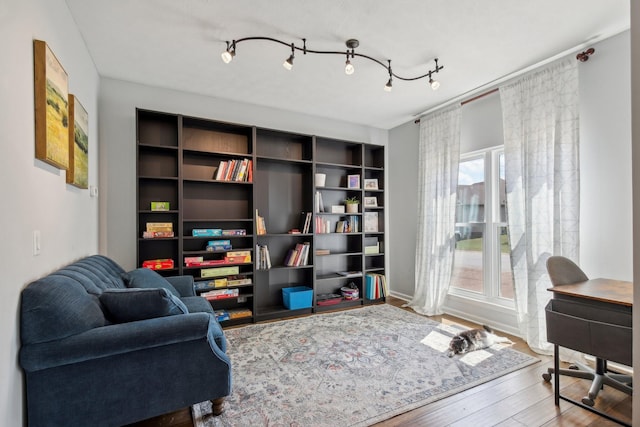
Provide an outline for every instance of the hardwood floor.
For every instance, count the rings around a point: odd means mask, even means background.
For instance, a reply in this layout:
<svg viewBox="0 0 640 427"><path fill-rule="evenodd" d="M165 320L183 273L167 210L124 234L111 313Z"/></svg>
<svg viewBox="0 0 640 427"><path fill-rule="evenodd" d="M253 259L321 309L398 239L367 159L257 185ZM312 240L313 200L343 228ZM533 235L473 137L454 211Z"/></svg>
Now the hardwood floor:
<svg viewBox="0 0 640 427"><path fill-rule="evenodd" d="M538 355L532 352L523 340L507 334L497 334L509 337L515 343L513 348L539 358L540 362L460 393L424 406L374 425L378 427L397 427L402 426L423 427L436 427L440 426L463 427L471 426L530 427L576 426L606 427L619 425L586 410L561 400L559 408L554 405L552 384L544 382L541 376L553 363L552 357ZM597 397L596 407L605 410L612 415L631 424L631 397L608 387ZM186 408L179 411L132 425L138 427L193 427L190 409ZM588 392L589 385L588 381L565 377L561 377L561 393L578 401ZM458 324L467 327L477 327L477 325L447 315L431 317L431 319L448 324ZM399 307L405 302L391 296L387 303Z"/></svg>

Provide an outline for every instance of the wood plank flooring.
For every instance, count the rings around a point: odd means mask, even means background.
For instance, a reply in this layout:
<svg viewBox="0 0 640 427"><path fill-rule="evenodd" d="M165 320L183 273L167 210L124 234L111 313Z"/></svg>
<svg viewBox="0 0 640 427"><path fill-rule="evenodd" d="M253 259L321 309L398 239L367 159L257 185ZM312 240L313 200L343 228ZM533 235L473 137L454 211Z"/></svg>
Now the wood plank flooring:
<svg viewBox="0 0 640 427"><path fill-rule="evenodd" d="M540 376L553 364L552 358L533 353L522 339L508 335L497 333L512 339L515 349L539 358L541 362L449 397L421 407L377 424L376 427L437 427L441 426L462 427L472 426L477 427L489 426L512 427L539 427L570 426L609 427L619 425L563 400L557 408L554 403L552 384L544 382ZM607 387L596 399L596 407L605 410L612 415L631 424L631 397ZM193 427L190 408L185 409L131 425L137 427ZM587 381L562 376L561 381L561 394L579 401L588 391L589 385ZM478 325L446 315L431 317L433 320L449 324L458 324L470 328ZM391 296L387 303L399 307L405 302Z"/></svg>

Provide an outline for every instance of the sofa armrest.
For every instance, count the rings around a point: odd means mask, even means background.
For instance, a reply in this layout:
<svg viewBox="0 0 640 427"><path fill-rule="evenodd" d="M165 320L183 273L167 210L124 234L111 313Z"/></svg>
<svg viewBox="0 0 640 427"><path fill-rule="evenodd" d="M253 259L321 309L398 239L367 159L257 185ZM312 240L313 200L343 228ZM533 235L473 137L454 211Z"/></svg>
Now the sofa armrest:
<svg viewBox="0 0 640 427"><path fill-rule="evenodd" d="M138 351L144 349L201 339L206 339L214 355L222 362L230 366L230 360L218 343L224 341L224 336L215 318L208 313L191 313L182 315L169 316L126 323L116 324L96 328L61 340L23 346L20 351L20 364L26 371L31 372L49 368Z"/></svg>
<svg viewBox="0 0 640 427"><path fill-rule="evenodd" d="M165 277L165 279L171 283L176 289L180 293L179 297L195 296L194 280L193 276L187 275L180 276L173 276Z"/></svg>

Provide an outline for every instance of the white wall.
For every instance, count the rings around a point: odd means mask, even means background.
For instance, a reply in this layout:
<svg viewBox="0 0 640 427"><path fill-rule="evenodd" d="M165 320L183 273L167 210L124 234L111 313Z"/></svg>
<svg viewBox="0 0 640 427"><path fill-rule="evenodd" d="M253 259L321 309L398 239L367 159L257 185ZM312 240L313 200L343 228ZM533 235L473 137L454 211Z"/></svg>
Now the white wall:
<svg viewBox="0 0 640 427"><path fill-rule="evenodd" d="M632 280L632 205L631 182L631 129L629 35L628 31L594 45L596 52L588 62L579 65L580 91L581 232L580 263L590 277L609 277L624 280ZM394 291L398 291L399 296L413 295L415 277L414 270L415 239L417 227L415 217L394 208L390 213L390 251L392 255L390 265ZM394 200L408 200L416 197L417 183L406 169L418 156L419 128L412 121L389 131L389 187L393 189L390 199L392 206L396 206ZM502 138L496 131L502 129L499 95L494 94L463 106L461 126L461 151L465 152L496 145L493 141Z"/></svg>
<svg viewBox="0 0 640 427"><path fill-rule="evenodd" d="M89 114L89 182L94 186L97 182L98 134L97 130L99 77L71 16L63 0L0 1L0 38L3 42L2 57L0 64L0 128L2 132L0 147L0 168L2 175L0 222L2 226L2 243L0 250L2 281L0 292L0 420L1 426L21 426L24 421L23 377L18 364L19 334L19 294L28 282L80 257L98 251L98 203L96 198L90 198L87 190L80 190L66 184L64 172L35 159L33 84L33 38L47 42L69 75L69 91L77 96ZM42 249L40 256L33 256L32 233L36 229L41 231Z"/></svg>
<svg viewBox="0 0 640 427"><path fill-rule="evenodd" d="M135 109L140 108L179 114L314 135L318 135L381 145L387 145L388 131L281 110L153 87L110 79L102 79L100 93L100 186L100 211L101 217L100 238L100 251L113 258L126 269L134 268L136 259L136 185L135 174L136 168Z"/></svg>
<svg viewBox="0 0 640 427"><path fill-rule="evenodd" d="M588 61L579 65L580 91L580 166L581 170L580 215L580 263L589 277L607 277L631 281L633 272L632 253L632 194L631 117L630 31L595 44L595 52Z"/></svg>

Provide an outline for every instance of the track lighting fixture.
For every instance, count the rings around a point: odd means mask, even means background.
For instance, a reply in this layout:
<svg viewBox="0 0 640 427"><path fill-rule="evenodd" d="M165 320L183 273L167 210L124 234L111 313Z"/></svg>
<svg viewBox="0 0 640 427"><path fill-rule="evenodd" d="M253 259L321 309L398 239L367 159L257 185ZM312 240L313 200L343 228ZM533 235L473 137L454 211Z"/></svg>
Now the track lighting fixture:
<svg viewBox="0 0 640 427"><path fill-rule="evenodd" d="M223 62L227 63L231 62L233 58L235 55L235 46L232 50L230 47L230 43L228 41L227 44L227 48L221 55Z"/></svg>
<svg viewBox="0 0 640 427"><path fill-rule="evenodd" d="M432 89L436 90L440 87L440 83L431 76L437 73L445 67L438 64L438 58L434 59L435 63L435 67L427 71L425 74L414 77L405 77L397 75L392 71L391 64L391 60L388 60L388 65L370 56L354 52L359 45L358 39L350 39L345 42L347 48L346 53L345 74L350 75L354 73L355 67L350 61L356 57L367 59L376 63L388 70L389 78L383 90L390 92L392 89L392 83L393 77L401 80L410 81L427 78ZM230 63L236 55L236 48L238 43L257 40L268 41L291 47L291 55L284 61L283 65L287 70L291 70L293 66L294 55L296 50L301 51L305 54L321 54L342 55L346 52L307 49L306 43L306 39L302 39L303 43L302 47L297 46L293 43L289 43L270 37L248 37L226 42L226 50L221 54L222 60L226 63Z"/></svg>
<svg viewBox="0 0 640 427"><path fill-rule="evenodd" d="M345 65L345 74L350 75L351 75L354 73L355 69L353 65L351 63L349 59L347 59Z"/></svg>
<svg viewBox="0 0 640 427"><path fill-rule="evenodd" d="M391 67L391 60L388 60L388 65L389 79L384 88L385 91L387 92L391 92L392 90L392 77L393 75Z"/></svg>
<svg viewBox="0 0 640 427"><path fill-rule="evenodd" d="M292 51L290 56L284 61L283 66L284 68L288 70L292 70L293 66L294 54L294 45L292 42L291 47Z"/></svg>

